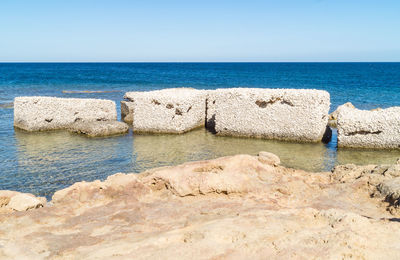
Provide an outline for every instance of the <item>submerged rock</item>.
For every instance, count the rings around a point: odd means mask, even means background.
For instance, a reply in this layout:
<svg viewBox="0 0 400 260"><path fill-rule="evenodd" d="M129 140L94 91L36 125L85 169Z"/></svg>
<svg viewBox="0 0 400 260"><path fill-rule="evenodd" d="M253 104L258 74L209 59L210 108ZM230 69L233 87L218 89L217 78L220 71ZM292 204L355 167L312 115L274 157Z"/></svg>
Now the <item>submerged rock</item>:
<svg viewBox="0 0 400 260"><path fill-rule="evenodd" d="M322 140L327 129L328 114L330 105L330 97L328 92L319 90L293 89L264 89L237 88L233 89L220 89L212 93L207 106L212 108L211 112L215 112L215 131L218 135L254 137L272 139L288 140L304 142L317 142ZM211 114L206 117L213 118Z"/></svg>
<svg viewBox="0 0 400 260"><path fill-rule="evenodd" d="M204 126L205 122L206 108L206 92L199 90L187 88L175 88L144 92L127 92L124 97L133 103L128 109L134 111L132 118L133 124L133 131L138 132L161 133L183 133L191 130L195 128Z"/></svg>
<svg viewBox="0 0 400 260"><path fill-rule="evenodd" d="M57 259L194 259L344 259L349 258L372 259L398 259L400 255L398 244L400 236L396 212L387 212L388 204L377 197L371 197L371 176L382 176L386 188L381 188L383 196L397 197L397 178L374 172L376 165L362 166L350 165L338 167L331 173L311 173L279 166L279 158L275 155L261 151L259 156L239 155L219 158L207 161L191 162L176 166L157 168L138 174L116 174L108 177L105 181L79 182L54 194L51 205L35 210L10 214L0 214L0 258ZM393 180L390 185L385 180Z"/></svg>
<svg viewBox="0 0 400 260"><path fill-rule="evenodd" d="M338 114L338 122L337 126L338 130L338 147L368 148L400 149L400 107L393 107L375 111L361 110L348 107L343 107Z"/></svg>
<svg viewBox="0 0 400 260"><path fill-rule="evenodd" d="M117 120L116 104L111 100L89 99L63 98L49 97L16 97L14 103L14 126L27 131L40 131L64 129L68 128L70 125L78 121L88 122L97 121Z"/></svg>
<svg viewBox="0 0 400 260"><path fill-rule="evenodd" d="M126 123L117 121L103 121L85 122L81 122L79 121L72 124L67 130L74 133L82 134L86 135L90 137L97 137L117 135L123 134L129 132L129 127Z"/></svg>

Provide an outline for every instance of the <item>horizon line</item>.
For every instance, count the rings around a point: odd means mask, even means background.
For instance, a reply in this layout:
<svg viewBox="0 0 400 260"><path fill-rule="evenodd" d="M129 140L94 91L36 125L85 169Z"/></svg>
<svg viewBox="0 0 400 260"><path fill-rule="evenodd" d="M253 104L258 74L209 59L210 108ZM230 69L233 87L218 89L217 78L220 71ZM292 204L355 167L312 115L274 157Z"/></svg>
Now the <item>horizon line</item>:
<svg viewBox="0 0 400 260"><path fill-rule="evenodd" d="M0 61L0 64L13 63L400 63L400 59L399 61Z"/></svg>

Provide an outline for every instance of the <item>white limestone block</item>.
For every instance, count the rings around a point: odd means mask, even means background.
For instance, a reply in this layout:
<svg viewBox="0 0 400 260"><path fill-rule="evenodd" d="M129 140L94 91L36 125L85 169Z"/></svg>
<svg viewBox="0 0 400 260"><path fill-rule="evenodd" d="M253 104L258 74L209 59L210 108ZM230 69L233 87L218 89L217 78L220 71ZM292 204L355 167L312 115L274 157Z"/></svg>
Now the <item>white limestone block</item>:
<svg viewBox="0 0 400 260"><path fill-rule="evenodd" d="M337 120L338 136L338 146L341 147L366 148L381 148L400 149L400 107L393 107L385 109L381 109L372 111L364 110L348 107L344 107L339 111Z"/></svg>
<svg viewBox="0 0 400 260"><path fill-rule="evenodd" d="M14 103L14 126L29 131L41 131L61 129L66 129L73 123L79 121L87 122L96 121L100 121L117 120L117 114L115 102L110 100L92 99L61 98L51 97L37 97L16 97Z"/></svg>
<svg viewBox="0 0 400 260"><path fill-rule="evenodd" d="M124 97L133 103L133 132L164 133L183 133L198 127L204 127L205 122L206 100L206 91L186 88L175 88L144 92L127 92Z"/></svg>
<svg viewBox="0 0 400 260"><path fill-rule="evenodd" d="M316 142L322 140L327 129L328 115L330 104L330 96L328 92L319 90L303 89L266 89L244 88L237 88L233 89L220 89L213 93L212 108L215 112L215 131L217 135L253 137L271 139L287 140L305 142Z"/></svg>

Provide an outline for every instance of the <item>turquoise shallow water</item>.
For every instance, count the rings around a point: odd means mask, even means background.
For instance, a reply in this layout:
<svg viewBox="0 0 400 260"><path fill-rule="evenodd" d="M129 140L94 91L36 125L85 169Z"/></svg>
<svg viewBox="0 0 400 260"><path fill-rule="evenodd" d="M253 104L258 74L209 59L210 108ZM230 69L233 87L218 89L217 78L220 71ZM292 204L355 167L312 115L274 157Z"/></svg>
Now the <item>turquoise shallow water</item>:
<svg viewBox="0 0 400 260"><path fill-rule="evenodd" d="M201 129L182 135L128 135L109 138L101 138L89 139L85 137L64 132L30 133L13 130L13 111L9 104L15 96L32 95L41 95L67 97L107 98L116 101L118 106L124 92L135 90L148 90L180 86L208 89L227 87L297 88L312 88L328 90L331 94L332 110L338 105L349 101L361 108L368 109L378 107L400 106L400 63L130 63L114 64L110 63L66 64L0 64L0 189L11 189L50 197L54 191L70 185L77 181L102 179L117 172L139 172L152 167L177 164L187 161L215 158L221 156L242 153L254 154L262 150L274 152L280 156L284 165L314 171L328 171L336 164L351 163L363 164L370 163L393 163L396 158L400 157L400 151L378 151L343 149L336 149L335 134L331 144L302 144L265 140L241 138L217 137ZM105 90L114 92L85 94L62 93L66 90Z"/></svg>

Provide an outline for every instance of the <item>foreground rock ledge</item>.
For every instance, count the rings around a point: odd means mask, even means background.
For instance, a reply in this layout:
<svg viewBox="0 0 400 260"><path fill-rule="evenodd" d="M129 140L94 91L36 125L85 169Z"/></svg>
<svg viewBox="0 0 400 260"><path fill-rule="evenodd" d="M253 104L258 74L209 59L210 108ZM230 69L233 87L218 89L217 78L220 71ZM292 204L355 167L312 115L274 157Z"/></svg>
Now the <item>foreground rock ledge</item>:
<svg viewBox="0 0 400 260"><path fill-rule="evenodd" d="M345 165L336 167L332 173L310 173L279 166L279 157L262 151L259 156L240 155L220 158L213 160L188 163L174 167L166 167L150 170L140 174L116 174L109 177L103 182L80 182L54 194L51 205L29 211L0 214L0 258L13 259L220 259L316 259L398 259L400 255L400 224L397 220L398 188L396 181L400 173L397 164L379 166L373 165L365 166Z"/></svg>

